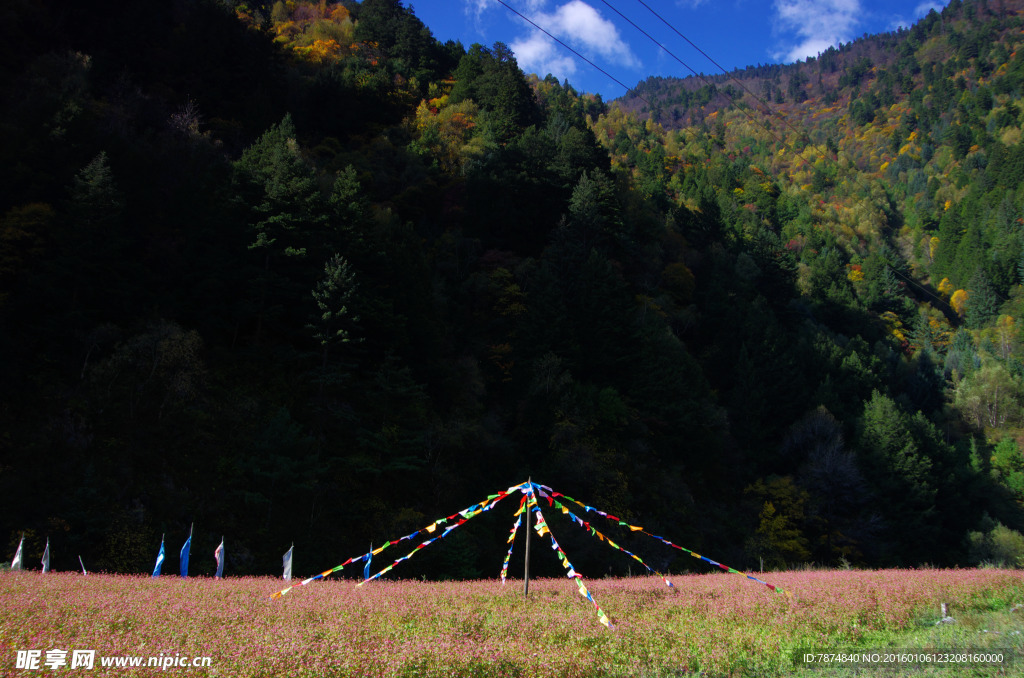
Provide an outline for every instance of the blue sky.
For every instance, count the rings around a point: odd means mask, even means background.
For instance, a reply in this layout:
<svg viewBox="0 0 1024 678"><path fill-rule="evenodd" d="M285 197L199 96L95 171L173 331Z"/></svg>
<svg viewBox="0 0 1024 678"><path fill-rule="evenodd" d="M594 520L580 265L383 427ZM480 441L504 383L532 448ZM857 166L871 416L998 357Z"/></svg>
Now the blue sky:
<svg viewBox="0 0 1024 678"><path fill-rule="evenodd" d="M762 63L788 63L817 54L834 44L912 24L933 9L940 10L949 0L643 0L649 6L726 69ZM698 73L718 73L717 69L637 0L503 0L572 47L629 87L651 75L685 76L691 73L615 12L610 6L630 19ZM405 0L439 40L458 39L467 47L476 42L489 46L498 40L511 46L522 69L543 76L550 73L585 92L597 92L609 101L626 93L622 87L526 23L495 0Z"/></svg>

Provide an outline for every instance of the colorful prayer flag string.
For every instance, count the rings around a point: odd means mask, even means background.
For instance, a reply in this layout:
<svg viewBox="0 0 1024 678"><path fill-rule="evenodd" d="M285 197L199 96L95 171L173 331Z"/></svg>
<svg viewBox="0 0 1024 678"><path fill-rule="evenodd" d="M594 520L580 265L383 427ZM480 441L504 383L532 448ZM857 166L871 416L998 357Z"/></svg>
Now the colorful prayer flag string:
<svg viewBox="0 0 1024 678"><path fill-rule="evenodd" d="M500 576L502 585L504 585L506 580L509 563L513 549L515 537L522 520L522 516L525 511L526 495L521 499L519 507L515 514L516 520L507 542L509 546L503 565Z"/></svg>
<svg viewBox="0 0 1024 678"><path fill-rule="evenodd" d="M640 532L660 541L669 546L687 553L693 557L699 559L719 568L725 572L737 574L755 582L762 584L771 590L792 597L792 593L758 578L715 561L657 535L648 532L641 527L632 525L611 514L598 510L562 493L551 491L551 496L547 497L550 504L554 504L554 497L562 497L582 507L585 511L595 513L604 517L608 520L616 523L636 532Z"/></svg>
<svg viewBox="0 0 1024 678"><path fill-rule="evenodd" d="M460 518L465 522L464 516L471 514L476 515L483 511L488 510L496 503L510 494L523 489L527 483L523 483L496 494L490 495L482 502L449 516L437 520L427 526L398 539L387 542L368 553L350 558L338 566L306 579L299 583L272 594L271 598L276 599L280 598L295 588L307 585L341 570L346 566L354 562L362 562L369 556L378 554L387 548L422 535L431 535L442 525L450 521ZM444 531L442 537L459 525L453 525ZM431 539L417 547L418 549L436 540Z"/></svg>
<svg viewBox="0 0 1024 678"><path fill-rule="evenodd" d="M533 486L526 490L528 494L528 507L535 515L534 529L541 538L546 534L550 537L552 544L552 549L556 551L563 566L567 571L566 576L574 580L577 585L579 593L593 604L597 612L600 623L611 629L610 620L598 604L582 580L582 576L576 572L563 549L559 545L547 525L535 496Z"/></svg>
<svg viewBox="0 0 1024 678"><path fill-rule="evenodd" d="M570 511L566 506L556 500L544 491L539 491L540 496L549 500L550 505L558 509L580 527L588 531L592 535L603 541L613 548L619 550L632 558L645 567L648 571L661 577L667 586L673 587L672 582L666 577L652 568L637 555L620 546L596 529L588 522L583 520Z"/></svg>
<svg viewBox="0 0 1024 678"><path fill-rule="evenodd" d="M507 496L522 486L516 486L495 495L490 495L485 501L450 516L448 519L461 518L457 521L443 530L440 536L434 537L420 544L407 554L375 574L357 584L357 588L382 576L400 563L409 559L417 552L435 541L442 539L455 529L474 517L490 509ZM438 523L434 523L434 529L428 531L432 533L435 531Z"/></svg>
<svg viewBox="0 0 1024 678"><path fill-rule="evenodd" d="M751 575L738 571L620 519L615 516L586 505L547 486L528 481L489 496L482 502L451 515L437 520L423 528L401 538L385 543L369 553L354 557L335 567L273 594L271 598L280 598L294 588L325 578L354 562L364 562L391 546L422 536L428 538L410 552L376 574L360 582L358 586L378 578L432 543L445 537L452 531L474 517L489 510L508 495L518 491L524 495L515 515L517 519L508 539L509 549L502 567L501 580L504 585L516 534L525 514L527 518L527 529L530 530L530 515L534 516L533 528L539 536L549 535L552 545L569 578L575 580L580 594L594 604L601 623L611 629L610 620L597 603L550 530L540 508L537 495L547 500L549 507L556 508L578 525L609 545L636 560L651 572L655 572L641 558L622 547L575 514L554 497L560 497L578 505L588 512L595 513L634 532L640 532L730 573L738 574L792 598L791 593ZM672 587L671 582L663 576L665 583Z"/></svg>

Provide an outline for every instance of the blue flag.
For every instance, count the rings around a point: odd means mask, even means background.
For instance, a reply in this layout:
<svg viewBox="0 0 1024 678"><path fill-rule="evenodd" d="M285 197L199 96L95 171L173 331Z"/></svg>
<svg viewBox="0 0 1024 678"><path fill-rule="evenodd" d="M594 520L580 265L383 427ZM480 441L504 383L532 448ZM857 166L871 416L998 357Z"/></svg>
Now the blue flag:
<svg viewBox="0 0 1024 678"><path fill-rule="evenodd" d="M188 564L191 539L191 532L190 535L183 546L180 553L180 571L181 577L186 578L188 575Z"/></svg>
<svg viewBox="0 0 1024 678"><path fill-rule="evenodd" d="M364 580L369 579L370 573L370 569L372 558L372 552L367 554L364 558L366 562L364 569Z"/></svg>
<svg viewBox="0 0 1024 678"><path fill-rule="evenodd" d="M161 575L161 570L165 557L165 553L164 540L162 536L161 544L152 575L153 577L157 577Z"/></svg>

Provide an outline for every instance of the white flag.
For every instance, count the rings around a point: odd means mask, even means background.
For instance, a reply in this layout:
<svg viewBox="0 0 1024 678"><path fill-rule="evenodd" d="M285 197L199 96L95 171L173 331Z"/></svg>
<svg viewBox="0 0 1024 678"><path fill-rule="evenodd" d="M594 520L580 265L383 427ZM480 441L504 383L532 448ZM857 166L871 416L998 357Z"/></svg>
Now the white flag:
<svg viewBox="0 0 1024 678"><path fill-rule="evenodd" d="M87 576L87 572L81 557L79 554L79 558L80 564L82 568L82 574Z"/></svg>
<svg viewBox="0 0 1024 678"><path fill-rule="evenodd" d="M50 552L49 539L47 538L46 546L43 554L41 562L42 566L42 572L47 574L50 570Z"/></svg>
<svg viewBox="0 0 1024 678"><path fill-rule="evenodd" d="M294 545L283 555L283 569L284 567L283 578L286 582L292 580L292 560Z"/></svg>
<svg viewBox="0 0 1024 678"><path fill-rule="evenodd" d="M12 571L23 570L22 555L23 544L24 538L23 534L22 537L17 548L16 553L12 562L11 567Z"/></svg>
<svg viewBox="0 0 1024 678"><path fill-rule="evenodd" d="M222 541L216 549L214 554L217 566L215 577L218 578L223 578L224 559L224 539L222 535Z"/></svg>

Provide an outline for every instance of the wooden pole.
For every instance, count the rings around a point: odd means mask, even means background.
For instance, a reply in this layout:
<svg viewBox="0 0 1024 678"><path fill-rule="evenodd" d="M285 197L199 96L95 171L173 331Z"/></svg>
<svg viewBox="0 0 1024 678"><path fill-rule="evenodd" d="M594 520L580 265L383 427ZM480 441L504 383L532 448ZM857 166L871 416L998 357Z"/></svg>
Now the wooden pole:
<svg viewBox="0 0 1024 678"><path fill-rule="evenodd" d="M530 538L530 534L532 527L530 523L532 511L530 509L530 502L528 497L526 511L526 535L525 552L524 575L524 598L528 597L529 581ZM532 496L532 477L528 479L528 488L529 496Z"/></svg>

